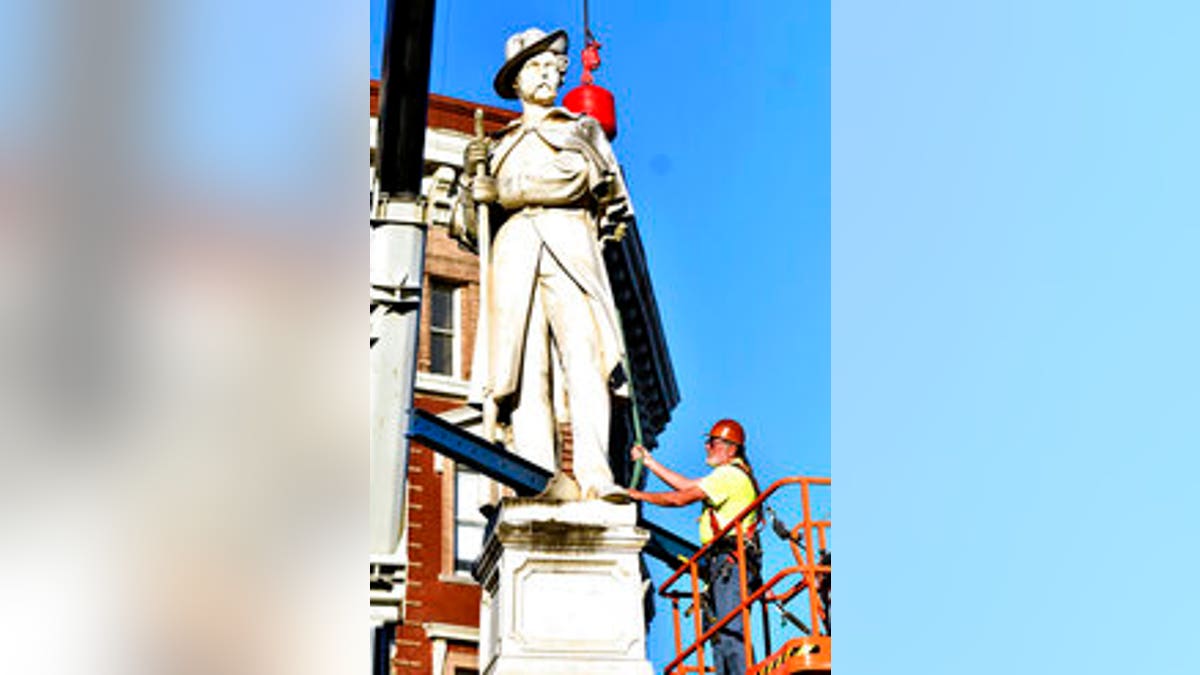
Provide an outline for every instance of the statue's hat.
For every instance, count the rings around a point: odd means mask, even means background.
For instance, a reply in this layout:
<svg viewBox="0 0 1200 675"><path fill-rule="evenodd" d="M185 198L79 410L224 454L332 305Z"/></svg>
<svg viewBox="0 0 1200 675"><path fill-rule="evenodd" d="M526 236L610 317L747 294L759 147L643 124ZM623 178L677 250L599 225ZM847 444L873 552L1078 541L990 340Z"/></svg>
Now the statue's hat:
<svg viewBox="0 0 1200 675"><path fill-rule="evenodd" d="M530 28L509 37L505 46L505 62L496 75L494 81L494 89L504 99L514 99L519 98L514 88L514 81L521 68L527 60L544 51L549 50L564 56L568 48L568 37L564 30L555 30L548 34L537 28Z"/></svg>

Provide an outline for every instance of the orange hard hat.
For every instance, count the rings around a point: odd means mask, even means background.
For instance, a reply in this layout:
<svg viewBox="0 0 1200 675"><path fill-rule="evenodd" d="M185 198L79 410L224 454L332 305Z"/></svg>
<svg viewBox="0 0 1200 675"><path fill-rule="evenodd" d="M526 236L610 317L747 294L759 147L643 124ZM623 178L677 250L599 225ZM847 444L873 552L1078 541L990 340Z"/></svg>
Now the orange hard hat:
<svg viewBox="0 0 1200 675"><path fill-rule="evenodd" d="M722 439L735 444L743 448L745 444L745 435L742 426L736 421L732 419L721 419L712 426L708 436Z"/></svg>

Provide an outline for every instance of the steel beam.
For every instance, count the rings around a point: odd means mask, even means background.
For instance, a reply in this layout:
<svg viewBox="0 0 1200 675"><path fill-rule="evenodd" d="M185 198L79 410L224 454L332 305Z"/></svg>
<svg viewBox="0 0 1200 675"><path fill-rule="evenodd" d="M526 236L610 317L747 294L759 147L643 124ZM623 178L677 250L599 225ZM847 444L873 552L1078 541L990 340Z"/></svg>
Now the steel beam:
<svg viewBox="0 0 1200 675"><path fill-rule="evenodd" d="M512 488L521 496L532 496L541 492L551 476L549 472L533 463L507 451L499 443L489 443L482 438L456 426L427 411L414 408L412 412L408 436L458 463L465 464L494 480Z"/></svg>
<svg viewBox="0 0 1200 675"><path fill-rule="evenodd" d="M499 443L491 443L427 411L415 409L411 413L408 437L459 463L464 464L511 488L522 496L532 496L541 492L552 475L548 471L506 450ZM639 525L651 534L645 550L647 554L663 562L673 569L696 553L698 549L694 544L656 524L639 517Z"/></svg>

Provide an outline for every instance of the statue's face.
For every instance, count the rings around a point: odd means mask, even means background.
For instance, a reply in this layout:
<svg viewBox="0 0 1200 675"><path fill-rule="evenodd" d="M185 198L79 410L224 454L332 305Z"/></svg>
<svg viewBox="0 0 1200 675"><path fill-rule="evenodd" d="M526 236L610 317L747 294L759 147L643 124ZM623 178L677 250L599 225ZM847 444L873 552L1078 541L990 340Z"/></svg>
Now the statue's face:
<svg viewBox="0 0 1200 675"><path fill-rule="evenodd" d="M548 106L553 105L559 87L562 81L562 73L560 69L560 62L561 56L551 51L545 51L525 61L517 76L516 85L517 92L522 101Z"/></svg>

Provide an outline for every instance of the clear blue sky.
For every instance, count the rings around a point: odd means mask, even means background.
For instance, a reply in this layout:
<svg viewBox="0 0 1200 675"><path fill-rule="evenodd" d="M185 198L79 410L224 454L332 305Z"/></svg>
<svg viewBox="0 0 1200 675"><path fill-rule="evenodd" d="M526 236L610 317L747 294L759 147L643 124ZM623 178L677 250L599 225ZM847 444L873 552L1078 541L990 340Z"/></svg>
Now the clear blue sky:
<svg viewBox="0 0 1200 675"><path fill-rule="evenodd" d="M763 486L788 474L830 474L830 111L829 6L825 0L740 3L597 1L590 3L592 30L603 44L597 82L615 93L620 130L614 146L626 172L682 397L658 451L661 460L688 475L705 472L699 437L718 417L737 417L747 428L751 456ZM495 95L490 85L509 35L530 26L568 30L572 60L564 92L579 83L578 49L582 46L582 3L545 0L507 4L467 0L438 1L430 85L433 92L516 109ZM649 517L694 539L697 507L671 510L648 507ZM385 2L372 0L372 74L378 76ZM657 667L664 664L667 615L656 621L650 650Z"/></svg>

